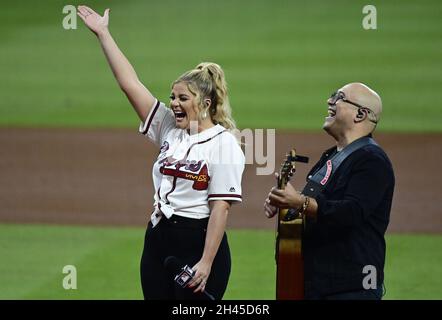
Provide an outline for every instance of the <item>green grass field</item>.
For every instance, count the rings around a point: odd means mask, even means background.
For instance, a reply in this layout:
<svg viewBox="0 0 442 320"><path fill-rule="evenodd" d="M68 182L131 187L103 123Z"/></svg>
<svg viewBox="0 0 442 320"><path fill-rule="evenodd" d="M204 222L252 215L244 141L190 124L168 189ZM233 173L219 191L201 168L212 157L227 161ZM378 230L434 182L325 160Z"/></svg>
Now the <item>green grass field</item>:
<svg viewBox="0 0 442 320"><path fill-rule="evenodd" d="M329 1L325 0L297 1L176 0L146 1L141 0L121 1L106 1L111 9L110 28L120 46L133 64L141 79L157 97L167 103L171 82L183 72L201 61L216 61L226 69L234 115L240 127L301 129L314 130L321 127L326 111L325 100L333 90L348 82L361 81L378 90L383 98L385 110L380 131L442 131L440 102L442 98L442 41L442 2L437 0L413 1L375 1L369 3L376 5L378 30L367 31L362 28L362 8L367 1ZM38 3L20 0L2 2L0 13L0 91L0 126L115 127L135 127L138 123L135 114L114 81L97 41L78 18L78 30L62 29L62 9L66 1L45 0ZM80 1L102 13L106 7L99 1ZM76 0L69 3L76 5L81 3Z"/></svg>
<svg viewBox="0 0 442 320"><path fill-rule="evenodd" d="M10 225L2 224L0 228L0 299L142 299L139 277L139 263L145 231L141 228L127 228L26 225ZM442 235L388 235L386 271L387 299L442 299L442 270L439 265L442 260ZM228 234L233 258L232 273L225 299L274 299L275 268L274 259L274 235L273 231L229 230ZM75 265L77 269L77 290L64 290L62 286L63 276L62 270L64 265Z"/></svg>

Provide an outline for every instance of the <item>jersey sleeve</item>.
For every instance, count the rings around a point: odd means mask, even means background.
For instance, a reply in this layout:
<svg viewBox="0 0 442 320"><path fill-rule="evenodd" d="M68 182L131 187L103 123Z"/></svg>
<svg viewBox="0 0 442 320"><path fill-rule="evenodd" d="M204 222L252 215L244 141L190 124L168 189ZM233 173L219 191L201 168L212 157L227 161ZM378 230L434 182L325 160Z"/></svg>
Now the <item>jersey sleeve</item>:
<svg viewBox="0 0 442 320"><path fill-rule="evenodd" d="M241 186L242 176L245 165L245 158L243 152L234 137L229 133L225 133L220 136L221 140L220 144L217 145L210 159L209 168L209 172L210 178L208 192L208 201L221 200L238 202L242 202L242 190Z"/></svg>
<svg viewBox="0 0 442 320"><path fill-rule="evenodd" d="M155 102L145 121L140 124L139 128L139 132L144 135L148 137L152 142L159 146L161 146L166 136L175 126L175 118L171 109L166 107L163 103L156 99Z"/></svg>

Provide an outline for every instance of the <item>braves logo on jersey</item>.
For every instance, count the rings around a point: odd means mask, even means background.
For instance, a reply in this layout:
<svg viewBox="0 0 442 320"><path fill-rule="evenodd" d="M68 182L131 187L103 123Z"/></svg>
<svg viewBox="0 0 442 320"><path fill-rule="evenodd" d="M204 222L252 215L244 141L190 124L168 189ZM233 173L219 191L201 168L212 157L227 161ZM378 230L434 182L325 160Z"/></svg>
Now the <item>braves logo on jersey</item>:
<svg viewBox="0 0 442 320"><path fill-rule="evenodd" d="M160 149L160 153L162 153L166 152L169 148L169 143L166 141L164 141Z"/></svg>
<svg viewBox="0 0 442 320"><path fill-rule="evenodd" d="M208 174L208 169L206 164L201 160L199 161L191 160L180 161L175 163L172 159L166 158L159 162L162 164L160 171L163 175L167 175L187 180L194 181L192 188L196 190L207 190L210 178Z"/></svg>

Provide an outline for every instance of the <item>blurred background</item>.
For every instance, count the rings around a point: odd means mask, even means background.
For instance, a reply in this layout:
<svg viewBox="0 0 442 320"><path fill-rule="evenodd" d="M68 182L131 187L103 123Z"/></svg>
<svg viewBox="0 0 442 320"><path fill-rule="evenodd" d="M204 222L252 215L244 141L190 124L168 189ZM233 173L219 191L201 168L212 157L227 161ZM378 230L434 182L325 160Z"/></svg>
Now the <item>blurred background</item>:
<svg viewBox="0 0 442 320"><path fill-rule="evenodd" d="M203 61L214 61L225 69L234 117L240 129L251 128L276 129L276 165L283 160L285 152L293 147L312 158L310 166L301 165L293 183L300 189L304 183L305 174L324 149L334 143L321 129L327 109L326 100L333 91L349 82L363 82L378 92L383 99L384 111L375 136L393 161L397 182L390 226L387 236L386 299L442 299L442 273L438 264L442 259L442 212L437 202L441 195L439 159L442 154L441 134L442 98L442 2L435 0L417 1L281 1L152 0L67 2L61 1L15 1L5 0L0 11L0 231L0 299L142 299L138 272L145 228L152 205L151 167L158 150L137 132L139 121L114 79L95 36L77 18L77 30L63 29L64 6L86 4L101 14L110 7L110 31L144 83L154 95L167 104L172 82L181 74ZM261 207L267 193L274 183L273 176L256 176L256 163L247 166L244 176L244 203L234 209L229 220L229 235L233 259L232 273L225 299L275 299L274 231L275 221L265 219ZM78 272L78 289L63 290L64 265L76 265ZM377 9L377 30L364 30L362 23L366 15L361 11L368 3Z"/></svg>

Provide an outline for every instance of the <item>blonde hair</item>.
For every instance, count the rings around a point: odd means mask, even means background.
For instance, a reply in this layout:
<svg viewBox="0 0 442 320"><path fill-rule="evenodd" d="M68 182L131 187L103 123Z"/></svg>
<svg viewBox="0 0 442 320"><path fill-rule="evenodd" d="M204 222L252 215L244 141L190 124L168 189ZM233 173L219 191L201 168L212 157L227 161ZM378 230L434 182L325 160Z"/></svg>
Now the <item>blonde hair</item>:
<svg viewBox="0 0 442 320"><path fill-rule="evenodd" d="M209 62L204 62L199 64L192 70L186 72L177 79L172 85L182 82L186 83L190 92L196 96L197 106L198 106L200 121L203 111L207 108L203 101L206 99L211 99L211 104L207 111L211 118L214 124L219 124L229 130L236 130L236 125L231 113L231 109L227 92L227 84L225 78L224 72L218 64Z"/></svg>

